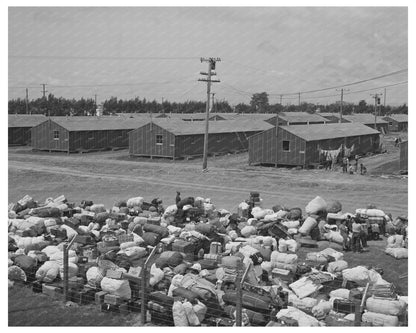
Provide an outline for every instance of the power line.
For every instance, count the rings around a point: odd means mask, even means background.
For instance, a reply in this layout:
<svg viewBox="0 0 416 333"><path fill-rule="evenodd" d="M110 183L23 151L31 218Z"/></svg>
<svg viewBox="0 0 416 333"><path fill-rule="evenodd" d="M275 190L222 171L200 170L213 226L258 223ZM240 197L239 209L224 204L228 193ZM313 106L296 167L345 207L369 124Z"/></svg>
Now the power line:
<svg viewBox="0 0 416 333"><path fill-rule="evenodd" d="M110 56L63 56L41 55L9 55L8 58L36 59L46 59L65 60L69 59L86 60L192 60L199 59L199 57L160 57L142 56L144 57L136 56L128 56L124 57Z"/></svg>
<svg viewBox="0 0 416 333"><path fill-rule="evenodd" d="M47 85L56 88L75 88L96 87L103 87L124 86L134 86L150 84L167 84L176 83L179 81L175 81L171 80L173 81L162 81L158 82L152 81L136 83L111 83L95 84L91 84L69 85L59 85L49 84ZM34 86L9 86L10 89L33 88L37 88ZM195 82L192 80L185 80L181 83L188 82Z"/></svg>

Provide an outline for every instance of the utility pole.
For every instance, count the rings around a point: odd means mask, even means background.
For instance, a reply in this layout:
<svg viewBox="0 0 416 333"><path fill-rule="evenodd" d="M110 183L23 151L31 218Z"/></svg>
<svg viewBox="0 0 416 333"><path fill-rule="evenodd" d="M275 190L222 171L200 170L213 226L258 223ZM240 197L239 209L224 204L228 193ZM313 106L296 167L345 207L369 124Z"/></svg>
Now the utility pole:
<svg viewBox="0 0 416 333"><path fill-rule="evenodd" d="M206 110L205 129L204 140L203 161L203 165L202 167L203 171L207 171L207 165L208 143L209 121L210 102L211 88L211 82L221 82L218 80L211 80L211 76L217 74L211 71L215 69L216 62L222 60L219 58L201 58L200 61L203 62L208 62L208 72L200 72L201 75L205 75L208 77L205 79L198 79L198 81L202 81L207 82L207 95Z"/></svg>
<svg viewBox="0 0 416 333"><path fill-rule="evenodd" d="M371 94L372 97L374 97L374 114L375 118L374 125L374 129L377 130L377 105L380 105L380 97L378 97L384 94L379 93L381 94L375 93L377 94Z"/></svg>
<svg viewBox="0 0 416 333"><path fill-rule="evenodd" d="M94 94L95 104L95 108L97 108L97 94Z"/></svg>
<svg viewBox="0 0 416 333"><path fill-rule="evenodd" d="M46 93L47 91L45 89L46 84L40 84L44 87L43 88L41 92L43 93L43 98L46 98Z"/></svg>
<svg viewBox="0 0 416 333"><path fill-rule="evenodd" d="M215 112L215 103L214 96L215 98L215 93L212 93L212 101L211 112Z"/></svg>
<svg viewBox="0 0 416 333"><path fill-rule="evenodd" d="M338 90L336 91L341 91L341 97L340 108L339 123L342 123L343 106L343 99L344 91L348 91L347 89L341 88L340 90L336 89Z"/></svg>
<svg viewBox="0 0 416 333"><path fill-rule="evenodd" d="M43 98L45 101L46 97L46 93L47 91L45 89L46 84L42 83L44 84L40 84L44 87L43 88L41 92L43 93ZM50 117L50 111L48 106L47 110L48 108L48 117Z"/></svg>
<svg viewBox="0 0 416 333"><path fill-rule="evenodd" d="M280 98L280 105L282 105L282 99L283 95L281 93Z"/></svg>
<svg viewBox="0 0 416 333"><path fill-rule="evenodd" d="M299 91L298 96L298 104L300 107L301 101L301 94Z"/></svg>
<svg viewBox="0 0 416 333"><path fill-rule="evenodd" d="M26 114L30 113L29 112L28 107L28 88L26 88L25 104L26 106Z"/></svg>
<svg viewBox="0 0 416 333"><path fill-rule="evenodd" d="M384 110L386 106L386 88L384 88L384 101L383 106L384 104Z"/></svg>

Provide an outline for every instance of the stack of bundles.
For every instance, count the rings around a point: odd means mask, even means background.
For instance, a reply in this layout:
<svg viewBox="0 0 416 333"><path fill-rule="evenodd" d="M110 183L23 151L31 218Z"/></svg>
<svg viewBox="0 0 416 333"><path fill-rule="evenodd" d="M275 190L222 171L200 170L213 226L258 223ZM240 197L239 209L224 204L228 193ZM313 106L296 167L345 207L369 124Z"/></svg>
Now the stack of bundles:
<svg viewBox="0 0 416 333"><path fill-rule="evenodd" d="M287 309L282 309L276 314L276 318L281 321L294 320L298 325L296 326L309 327L317 327L321 326L320 322L315 318L296 308L288 305Z"/></svg>
<svg viewBox="0 0 416 333"><path fill-rule="evenodd" d="M278 251L273 251L271 254L271 261L270 259L271 265L271 269L275 269L276 268L286 270L294 274L296 272L298 256L296 254L290 253L282 253Z"/></svg>
<svg viewBox="0 0 416 333"><path fill-rule="evenodd" d="M346 262L342 260L343 254L331 248L327 248L318 252L310 252L306 254L306 263L313 267L321 267L325 266L329 263L331 263L330 269L332 273L339 272L343 269L348 268Z"/></svg>
<svg viewBox="0 0 416 333"><path fill-rule="evenodd" d="M398 316L404 314L407 308L407 305L405 301L396 299L380 298L372 296L367 299L366 304L366 312L362 316L362 321L365 323L370 323L374 326L398 326L399 322Z"/></svg>
<svg viewBox="0 0 416 333"><path fill-rule="evenodd" d="M357 266L352 268L343 270L342 275L343 278L348 281L352 281L363 287L368 283L372 286L378 284L389 284L384 280L383 280L381 276L378 272L373 269L368 269L363 266Z"/></svg>
<svg viewBox="0 0 416 333"><path fill-rule="evenodd" d="M174 321L173 317L172 308L174 303L174 299L170 294L170 296L161 291L154 291L149 294L148 310L151 317L151 321L155 324L166 326L174 326Z"/></svg>
<svg viewBox="0 0 416 333"><path fill-rule="evenodd" d="M407 259L408 257L408 249L404 247L405 244L403 235L393 235L388 237L387 242L387 246L385 252L387 254L392 256L397 259Z"/></svg>
<svg viewBox="0 0 416 333"><path fill-rule="evenodd" d="M371 292L374 297L381 298L397 298L396 289L394 285L395 284L389 283L387 284L377 284L372 287Z"/></svg>

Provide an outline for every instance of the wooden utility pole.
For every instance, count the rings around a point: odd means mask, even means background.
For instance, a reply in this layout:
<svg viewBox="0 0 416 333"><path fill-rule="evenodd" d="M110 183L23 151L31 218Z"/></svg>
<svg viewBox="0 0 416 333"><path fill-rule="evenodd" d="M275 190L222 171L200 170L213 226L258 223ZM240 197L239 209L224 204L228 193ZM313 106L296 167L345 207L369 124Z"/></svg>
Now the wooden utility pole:
<svg viewBox="0 0 416 333"><path fill-rule="evenodd" d="M301 94L299 91L298 96L298 104L300 107L301 101Z"/></svg>
<svg viewBox="0 0 416 333"><path fill-rule="evenodd" d="M42 83L44 84L40 84L44 87L43 88L41 92L43 93L43 98L46 98L46 92L48 91L45 90L46 84Z"/></svg>
<svg viewBox="0 0 416 333"><path fill-rule="evenodd" d="M29 114L28 103L28 88L26 88L25 104L26 106L26 114Z"/></svg>
<svg viewBox="0 0 416 333"><path fill-rule="evenodd" d="M380 105L380 97L378 97L384 94L379 93L381 94L375 93L377 94L371 94L372 97L374 97L374 114L375 118L374 123L374 129L377 130L377 105Z"/></svg>
<svg viewBox="0 0 416 333"><path fill-rule="evenodd" d="M215 65L217 61L221 61L221 58L200 58L201 62L208 62L208 69L207 73L203 72L200 72L201 75L205 75L208 77L205 79L198 79L198 81L202 81L207 82L207 95L206 110L205 129L204 140L203 161L203 165L202 167L203 171L207 170L207 166L208 144L209 121L209 119L211 87L211 82L221 82L218 80L211 80L211 76L217 74L211 70L215 70Z"/></svg>
<svg viewBox="0 0 416 333"><path fill-rule="evenodd" d="M336 89L338 90L336 91L341 91L341 97L340 108L339 123L342 123L343 106L343 101L344 91L348 91L347 89L341 88L340 90Z"/></svg>
<svg viewBox="0 0 416 333"><path fill-rule="evenodd" d="M383 106L384 104L384 110L386 106L386 88L384 88L384 101Z"/></svg>
<svg viewBox="0 0 416 333"><path fill-rule="evenodd" d="M215 103L214 96L215 98L215 93L212 93L212 99L211 112L215 112Z"/></svg>
<svg viewBox="0 0 416 333"><path fill-rule="evenodd" d="M283 95L281 93L280 98L280 105L282 105L282 101Z"/></svg>

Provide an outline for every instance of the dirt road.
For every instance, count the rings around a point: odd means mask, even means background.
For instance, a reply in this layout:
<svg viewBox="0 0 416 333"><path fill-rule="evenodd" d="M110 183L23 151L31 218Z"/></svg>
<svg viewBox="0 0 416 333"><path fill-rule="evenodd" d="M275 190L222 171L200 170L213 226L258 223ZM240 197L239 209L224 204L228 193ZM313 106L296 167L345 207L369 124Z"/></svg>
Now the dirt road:
<svg viewBox="0 0 416 333"><path fill-rule="evenodd" d="M407 179L396 178L392 179L357 175L348 175L338 171L332 172L321 170L299 170L278 168L251 167L247 165L247 154L232 155L209 159L209 172L202 173L200 160L182 161L128 159L126 151L74 155L33 153L21 148L9 148L9 201L14 202L27 193L39 200L64 194L70 201L79 202L84 199L90 199L110 206L117 200L140 195L149 200L159 196L166 205L173 204L177 189L184 196L194 196L211 197L219 208L235 210L238 204L247 198L250 191L260 191L266 208L278 204L304 208L309 201L318 194L327 200L339 200L343 205L344 211L354 212L356 208L364 207L369 203L373 203L395 216L407 213Z"/></svg>

